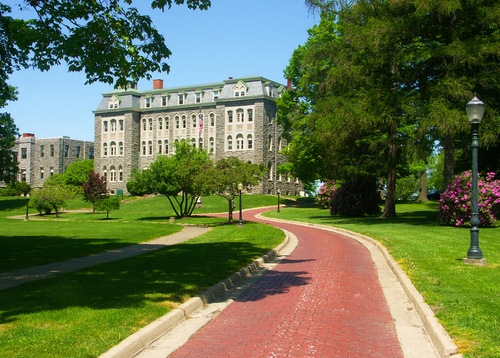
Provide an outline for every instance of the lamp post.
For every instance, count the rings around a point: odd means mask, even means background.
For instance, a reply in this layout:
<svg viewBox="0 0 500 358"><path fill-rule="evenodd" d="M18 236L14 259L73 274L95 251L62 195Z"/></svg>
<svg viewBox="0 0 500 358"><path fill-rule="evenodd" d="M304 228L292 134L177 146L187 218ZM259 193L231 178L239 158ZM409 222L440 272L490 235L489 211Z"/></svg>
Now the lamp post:
<svg viewBox="0 0 500 358"><path fill-rule="evenodd" d="M280 211L280 196L281 190L279 189L277 189L278 201L278 205L277 212L279 215Z"/></svg>
<svg viewBox="0 0 500 358"><path fill-rule="evenodd" d="M26 206L26 213L24 221L25 220L29 220L29 204L30 200L29 195L27 192L25 195L27 199Z"/></svg>
<svg viewBox="0 0 500 358"><path fill-rule="evenodd" d="M243 184L239 183L238 185L239 195L239 221L238 225L241 226L243 226L242 217L242 196Z"/></svg>
<svg viewBox="0 0 500 358"><path fill-rule="evenodd" d="M466 112L470 122L472 134L472 142L471 146L472 152L472 192L470 230L470 247L467 253L467 258L464 262L468 264L475 264L484 265L485 263L483 259L482 252L479 246L479 228L480 222L478 212L478 149L479 145L478 138L478 131L485 109L485 105L475 96L466 106Z"/></svg>

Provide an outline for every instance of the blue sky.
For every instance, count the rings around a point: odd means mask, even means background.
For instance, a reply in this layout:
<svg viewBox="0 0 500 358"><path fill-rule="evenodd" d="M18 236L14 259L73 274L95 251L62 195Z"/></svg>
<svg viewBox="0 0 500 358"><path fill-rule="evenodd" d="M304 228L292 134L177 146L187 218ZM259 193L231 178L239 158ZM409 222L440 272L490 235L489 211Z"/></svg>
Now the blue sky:
<svg viewBox="0 0 500 358"><path fill-rule="evenodd" d="M175 6L164 12L151 10L138 4L151 4L148 0L136 0L133 5L151 16L173 54L167 62L171 67L170 73L153 74L153 78L164 79L164 87L170 87L218 82L228 78L252 75L259 75L286 84L283 73L294 50L307 40L307 30L319 21L319 15L310 13L303 0L212 0L212 6L208 11L190 10L185 6ZM19 101L9 103L5 110L11 114L21 133L33 133L40 138L66 136L83 140L94 140L94 117L93 113L102 98L102 93L110 91L112 86L99 83L84 86L85 78L84 73L68 73L64 66L57 66L46 72L30 69L14 73L8 82L19 89ZM152 80L142 79L137 85L140 90L152 89ZM1 1L12 6L21 0Z"/></svg>

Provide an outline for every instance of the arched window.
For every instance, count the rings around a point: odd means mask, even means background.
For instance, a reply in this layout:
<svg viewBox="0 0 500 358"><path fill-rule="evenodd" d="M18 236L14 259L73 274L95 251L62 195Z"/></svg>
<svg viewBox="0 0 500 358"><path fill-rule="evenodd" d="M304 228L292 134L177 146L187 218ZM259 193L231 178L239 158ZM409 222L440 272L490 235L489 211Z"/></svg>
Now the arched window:
<svg viewBox="0 0 500 358"><path fill-rule="evenodd" d="M178 129L179 129L179 117L177 116L175 116L175 128Z"/></svg>
<svg viewBox="0 0 500 358"><path fill-rule="evenodd" d="M115 119L112 119L110 122L111 127L111 131L114 132L117 130L117 123Z"/></svg>
<svg viewBox="0 0 500 358"><path fill-rule="evenodd" d="M244 122L244 113L243 109L239 109L236 111L237 117L237 122Z"/></svg>
<svg viewBox="0 0 500 358"><path fill-rule="evenodd" d="M119 120L119 130L122 131L124 130L124 120L120 119L122 120Z"/></svg>
<svg viewBox="0 0 500 358"><path fill-rule="evenodd" d="M251 122L253 121L253 111L252 109L248 109L247 112L248 117L248 121Z"/></svg>
<svg viewBox="0 0 500 358"><path fill-rule="evenodd" d="M227 138L227 150L232 150L232 136L229 135Z"/></svg>
<svg viewBox="0 0 500 358"><path fill-rule="evenodd" d="M199 144L198 142L199 149L203 149L203 139L201 138L199 138Z"/></svg>
<svg viewBox="0 0 500 358"><path fill-rule="evenodd" d="M158 149L157 153L160 154L162 154L162 142L160 139L158 142L157 150Z"/></svg>
<svg viewBox="0 0 500 358"><path fill-rule="evenodd" d="M192 138L191 141L193 147L196 148L196 139L194 138Z"/></svg>
<svg viewBox="0 0 500 358"><path fill-rule="evenodd" d="M107 168L105 165L103 168L103 176L106 182L108 179L108 175Z"/></svg>
<svg viewBox="0 0 500 358"><path fill-rule="evenodd" d="M152 118L149 118L148 120L149 126L149 130L152 131L153 129L153 122Z"/></svg>
<svg viewBox="0 0 500 358"><path fill-rule="evenodd" d="M119 142L119 155L123 155L123 151L124 147L123 146L123 142Z"/></svg>
<svg viewBox="0 0 500 358"><path fill-rule="evenodd" d="M165 154L168 154L169 152L169 144L168 140L165 140L164 142L165 150Z"/></svg>
<svg viewBox="0 0 500 358"><path fill-rule="evenodd" d="M236 137L236 149L238 150L242 150L243 148L243 136L242 134L238 134Z"/></svg>
<svg viewBox="0 0 500 358"><path fill-rule="evenodd" d="M214 153L215 146L215 142L213 137L210 137L209 142L209 149L210 153Z"/></svg>
<svg viewBox="0 0 500 358"><path fill-rule="evenodd" d="M160 116L158 119L158 129L159 131L163 130L163 120Z"/></svg>
<svg viewBox="0 0 500 358"><path fill-rule="evenodd" d="M193 113L191 117L192 123L192 127L195 128L196 128L197 121L196 120L196 115L194 114Z"/></svg>
<svg viewBox="0 0 500 358"><path fill-rule="evenodd" d="M142 122L143 126L142 127L143 131L146 131L146 127L147 129L146 124L146 119L144 118L143 117Z"/></svg>
<svg viewBox="0 0 500 358"><path fill-rule="evenodd" d="M253 138L251 134L248 134L247 139L247 149L253 149Z"/></svg>
<svg viewBox="0 0 500 358"><path fill-rule="evenodd" d="M215 126L215 117L214 113L210 113L210 126L213 127Z"/></svg>
<svg viewBox="0 0 500 358"><path fill-rule="evenodd" d="M233 122L233 110L232 112L231 110L227 112L227 114L228 122L231 123Z"/></svg>
<svg viewBox="0 0 500 358"><path fill-rule="evenodd" d="M186 116L184 115L180 118L182 118L182 128L186 128L187 126Z"/></svg>
<svg viewBox="0 0 500 358"><path fill-rule="evenodd" d="M165 129L168 130L169 128L169 117L165 117Z"/></svg>
<svg viewBox="0 0 500 358"><path fill-rule="evenodd" d="M112 141L110 144L110 154L111 156L115 156L116 154L116 142Z"/></svg>
<svg viewBox="0 0 500 358"><path fill-rule="evenodd" d="M116 180L116 171L114 166L111 166L110 169L110 182L115 182Z"/></svg>
<svg viewBox="0 0 500 358"><path fill-rule="evenodd" d="M148 153L149 155L153 155L153 143L152 141L148 141Z"/></svg>
<svg viewBox="0 0 500 358"><path fill-rule="evenodd" d="M122 182L123 180L123 173L122 166L119 166L118 179L119 182Z"/></svg>
<svg viewBox="0 0 500 358"><path fill-rule="evenodd" d="M142 143L142 155L145 156L146 154L146 143L144 140Z"/></svg>
<svg viewBox="0 0 500 358"><path fill-rule="evenodd" d="M108 121L103 121L103 130L104 132L108 132Z"/></svg>
<svg viewBox="0 0 500 358"><path fill-rule="evenodd" d="M108 154L108 145L107 143L103 143L103 156L107 156Z"/></svg>

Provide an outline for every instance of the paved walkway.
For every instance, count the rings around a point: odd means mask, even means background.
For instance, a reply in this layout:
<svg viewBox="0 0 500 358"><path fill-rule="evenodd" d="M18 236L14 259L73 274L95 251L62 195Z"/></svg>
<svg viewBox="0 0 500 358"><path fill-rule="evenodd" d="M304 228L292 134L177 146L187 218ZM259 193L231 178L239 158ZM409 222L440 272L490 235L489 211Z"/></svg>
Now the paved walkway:
<svg viewBox="0 0 500 358"><path fill-rule="evenodd" d="M273 225L292 232L297 236L299 244L293 252L230 305L216 318L206 325L184 345L171 355L171 357L403 357L389 309L380 285L374 265L368 250L357 242L337 234L312 228L282 223L268 222ZM258 211L247 211L244 218L249 219Z"/></svg>
<svg viewBox="0 0 500 358"><path fill-rule="evenodd" d="M202 234L209 230L208 228L190 226L186 226L181 231L174 234L139 244L112 250L98 254L73 259L61 262L58 262L6 272L0 274L0 289L5 289L22 285L24 283L45 278L62 273L71 272L84 268L107 262L113 261L138 255L180 242L185 241Z"/></svg>

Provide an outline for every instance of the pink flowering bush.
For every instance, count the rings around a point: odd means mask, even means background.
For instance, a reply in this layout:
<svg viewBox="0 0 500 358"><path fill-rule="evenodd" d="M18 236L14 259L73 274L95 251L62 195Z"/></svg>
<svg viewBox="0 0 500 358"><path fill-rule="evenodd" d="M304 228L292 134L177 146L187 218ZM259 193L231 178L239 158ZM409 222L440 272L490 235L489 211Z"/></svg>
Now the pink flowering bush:
<svg viewBox="0 0 500 358"><path fill-rule="evenodd" d="M317 202L320 208L324 209L325 208L329 208L332 196L336 188L336 182L332 180L328 180L327 182L323 183L320 187L318 191L317 200Z"/></svg>
<svg viewBox="0 0 500 358"><path fill-rule="evenodd" d="M373 215L380 214L381 210L380 205L379 207L380 195L378 190L377 181L373 178L359 178L354 180L344 182L333 192L330 209L330 214L348 217L361 217L365 215Z"/></svg>
<svg viewBox="0 0 500 358"><path fill-rule="evenodd" d="M460 175L456 175L453 180L442 194L438 208L439 212L439 216L438 220L441 224L452 225L457 227L470 226L472 190L472 175L468 170ZM500 216L500 180L493 180L495 173L488 173L485 178L479 174L478 181L478 213L481 226L486 227L495 226L496 221Z"/></svg>

